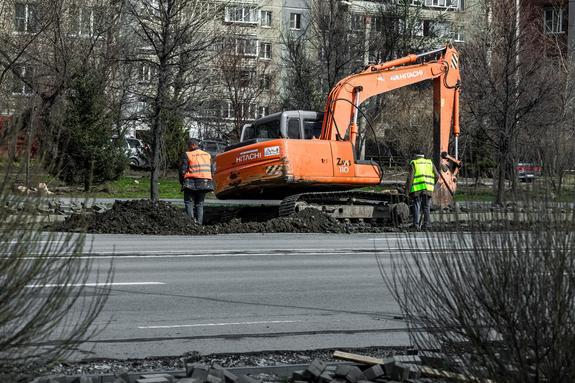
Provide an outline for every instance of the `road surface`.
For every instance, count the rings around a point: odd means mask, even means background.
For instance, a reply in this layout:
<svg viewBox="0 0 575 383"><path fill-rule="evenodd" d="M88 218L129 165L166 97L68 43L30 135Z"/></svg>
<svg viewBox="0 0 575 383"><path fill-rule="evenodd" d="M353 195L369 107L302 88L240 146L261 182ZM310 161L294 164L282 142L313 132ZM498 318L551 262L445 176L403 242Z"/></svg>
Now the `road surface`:
<svg viewBox="0 0 575 383"><path fill-rule="evenodd" d="M397 252L402 234L325 235L319 234L236 234L204 237L116 235L94 235L88 237L87 250L99 268L106 268L113 258L115 273L111 296L95 325L104 328L97 336L81 345L83 350L92 350L91 358L134 358L181 355L186 352L217 353L274 350L299 350L334 347L398 346L408 344L405 326L397 306L381 278L375 253L388 265L390 253ZM97 282L95 273L87 283ZM95 287L87 287L89 293L96 292Z"/></svg>

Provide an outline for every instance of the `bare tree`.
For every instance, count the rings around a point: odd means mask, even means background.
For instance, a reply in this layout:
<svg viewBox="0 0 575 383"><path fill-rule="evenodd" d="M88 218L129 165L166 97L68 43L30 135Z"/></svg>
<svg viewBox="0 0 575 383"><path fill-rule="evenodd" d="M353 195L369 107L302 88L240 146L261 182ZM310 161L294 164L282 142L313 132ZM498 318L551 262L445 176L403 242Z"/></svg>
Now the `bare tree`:
<svg viewBox="0 0 575 383"><path fill-rule="evenodd" d="M0 47L0 72L11 91L9 108L17 114L22 113L28 116L27 123L24 127L27 140L27 164L29 160L31 144L34 139L38 141L44 165L50 173L60 176L62 170L67 168L72 173L77 169L69 169L73 165L66 160L66 152L71 148L62 129L65 109L69 107L67 97L70 93L71 85L86 73L87 68L93 68L101 77L98 85L109 85L109 73L114 69L115 37L122 8L113 0L94 0L88 3L74 0L59 0L57 1L40 1L32 3L9 2L11 7L6 18L2 18L3 26L2 43ZM113 107L110 102L99 114L103 116ZM26 167L26 184L30 183ZM79 172L83 171L81 163Z"/></svg>
<svg viewBox="0 0 575 383"><path fill-rule="evenodd" d="M552 33L561 31L549 30L550 25L540 25L547 32L540 45L543 49L541 53L549 80L555 84L553 92L545 101L546 105L543 109L546 124L545 128L546 134L541 134L537 130L528 133L530 139L527 147L539 149L537 159L543 164L545 179L553 188L557 196L561 197L564 187L564 180L575 161L575 127L574 123L575 117L575 90L573 86L575 79L574 57L572 52L568 51L567 44L567 39L564 33ZM566 16L566 11L563 7L561 2L556 1L553 8L542 9L541 11L553 12L554 17ZM544 19L541 14L538 14L540 20ZM565 20L561 20L564 26Z"/></svg>
<svg viewBox="0 0 575 383"><path fill-rule="evenodd" d="M305 35L296 35L292 33L282 34L282 44L285 48L285 54L282 58L286 68L286 91L282 93L283 98L282 103L284 109L309 110L322 110L324 107L325 95L321 90L320 79L316 74L318 70L316 61L312 58L309 45Z"/></svg>
<svg viewBox="0 0 575 383"><path fill-rule="evenodd" d="M447 11L424 11L422 4L415 4L410 1L376 2L362 6L333 1L324 1L311 4L309 26L303 32L291 31L282 37L286 53L284 58L289 86L283 102L286 107L321 110L328 91L341 78L359 70L370 63L379 63L424 50L436 48L450 38L454 28L450 25ZM431 84L427 87L420 85L375 97L362 104L362 110L375 128L378 137L372 139L377 143L383 137L387 153L399 154L407 159L414 147L431 140L432 131ZM365 142L370 131L363 117L360 122L360 143Z"/></svg>
<svg viewBox="0 0 575 383"><path fill-rule="evenodd" d="M496 179L496 204L504 201L506 188L505 183L506 177L514 181L513 164L519 159L519 149L522 144L523 132L533 132L539 127L547 126L544 118L546 101L557 88L552 80L554 74L546 68L544 59L539 48L542 35L539 23L534 22L531 6L525 1L506 0L495 2L484 0L477 4L481 10L472 25L463 52L465 59L465 100L461 103L467 107L468 118L472 124L468 127L480 131L494 151L497 166Z"/></svg>
<svg viewBox="0 0 575 383"><path fill-rule="evenodd" d="M168 117L174 113L181 113L199 98L197 92L202 81L200 68L209 61L209 48L217 39L211 24L218 12L205 7L213 3L195 0L143 0L139 1L131 0L129 4L129 12L132 19L133 30L138 39L134 42L141 48L140 56L134 60L146 64L153 68L154 78L148 91L143 93L143 98L149 106L147 121L152 133L151 184L150 197L153 202L157 202L159 198L158 178L160 170L163 142L168 123Z"/></svg>
<svg viewBox="0 0 575 383"><path fill-rule="evenodd" d="M269 110L274 105L273 88L275 83L274 79L277 72L271 61L273 50L273 45L271 41L262 41L254 39L243 33L241 28L227 27L225 33L229 36L224 39L221 50L216 61L217 72L221 79L223 86L221 99L229 106L229 115L233 120L233 127L227 138L232 141L239 141L243 125L247 122L264 115L262 111Z"/></svg>
<svg viewBox="0 0 575 383"><path fill-rule="evenodd" d="M485 216L480 213L471 214L471 220L465 225L444 222L440 224L452 226L449 232L427 233L423 236L406 234L405 241L400 241L402 249L391 257L391 266L383 255L378 257L381 272L387 284L391 288L409 326L410 338L419 350L441 350L446 356L446 364L456 368L474 380L501 382L569 382L575 380L575 363L572 357L572 345L575 340L575 219L572 209L567 211L540 203L526 204L524 210L513 212L511 218L504 213Z"/></svg>
<svg viewBox="0 0 575 383"><path fill-rule="evenodd" d="M8 161L0 189L0 220L2 227L0 234L0 381L18 381L17 376L27 373L32 375L36 369L41 369L78 351L80 344L95 334L99 329L92 326L93 321L97 318L107 300L113 275L112 264L108 270L97 270L90 259L82 257L86 252L84 235L74 234L47 233L42 229L48 223L47 218L32 225L29 213L47 202L36 198L15 196L9 188L13 181L11 174L19 172ZM97 288L86 287L86 282L97 283Z"/></svg>

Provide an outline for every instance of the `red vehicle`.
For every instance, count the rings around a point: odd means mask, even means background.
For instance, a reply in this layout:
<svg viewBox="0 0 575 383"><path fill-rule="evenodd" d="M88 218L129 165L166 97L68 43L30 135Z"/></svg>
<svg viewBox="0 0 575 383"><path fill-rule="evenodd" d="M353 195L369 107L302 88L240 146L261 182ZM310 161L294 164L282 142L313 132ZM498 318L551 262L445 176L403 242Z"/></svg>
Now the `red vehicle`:
<svg viewBox="0 0 575 383"><path fill-rule="evenodd" d="M522 182L531 182L542 174L542 166L532 163L524 162L520 162L515 165L515 171L519 180Z"/></svg>
<svg viewBox="0 0 575 383"><path fill-rule="evenodd" d="M4 116L0 115L0 156L6 157L10 153L10 149L14 144L15 140L16 150L13 154L16 158L20 156L26 151L27 142L25 132L20 132L15 138L11 131L12 127L13 116ZM32 158L36 154L38 147L37 142L35 139L32 143L31 154Z"/></svg>

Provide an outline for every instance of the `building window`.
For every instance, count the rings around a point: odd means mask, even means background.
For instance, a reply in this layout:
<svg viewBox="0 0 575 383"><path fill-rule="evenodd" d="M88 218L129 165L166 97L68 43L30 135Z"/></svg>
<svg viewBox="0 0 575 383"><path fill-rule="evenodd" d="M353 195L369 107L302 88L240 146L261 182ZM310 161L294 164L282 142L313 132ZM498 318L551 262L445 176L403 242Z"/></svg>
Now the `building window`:
<svg viewBox="0 0 575 383"><path fill-rule="evenodd" d="M544 30L546 34L550 34L565 33L567 28L567 22L566 17L567 13L564 9L560 8L544 8Z"/></svg>
<svg viewBox="0 0 575 383"><path fill-rule="evenodd" d="M436 38L450 38L451 34L451 27L449 23L430 20L423 20L423 36L427 37Z"/></svg>
<svg viewBox="0 0 575 383"><path fill-rule="evenodd" d="M256 24L259 22L258 17L258 9L253 6L227 6L225 10L225 21L231 23L252 24Z"/></svg>
<svg viewBox="0 0 575 383"><path fill-rule="evenodd" d="M271 75L267 74L262 74L264 75L260 75L259 82L259 88L263 90L269 90L271 87L272 80Z"/></svg>
<svg viewBox="0 0 575 383"><path fill-rule="evenodd" d="M23 33L33 33L37 32L38 20L38 8L36 4L24 3L15 3L15 31Z"/></svg>
<svg viewBox="0 0 575 383"><path fill-rule="evenodd" d="M365 24L364 20L364 16L361 14L353 13L351 16L351 29L355 31L360 31L364 30Z"/></svg>
<svg viewBox="0 0 575 383"><path fill-rule="evenodd" d="M84 7L72 6L70 9L70 17L71 29L73 33L79 36L95 36L102 33L103 13L102 9L94 7Z"/></svg>
<svg viewBox="0 0 575 383"><path fill-rule="evenodd" d="M291 13L290 16L290 29L293 30L300 30L301 28L302 14L298 13Z"/></svg>
<svg viewBox="0 0 575 383"><path fill-rule="evenodd" d="M260 23L262 27L271 27L272 25L272 12L270 11L263 11L262 9L260 17Z"/></svg>
<svg viewBox="0 0 575 383"><path fill-rule="evenodd" d="M155 73L155 69L153 65L149 63L145 62L140 65L139 76L139 81L142 83L151 83L153 78L154 78Z"/></svg>
<svg viewBox="0 0 575 383"><path fill-rule="evenodd" d="M268 115L270 110L268 106L258 106L256 110L256 113L255 118L258 119Z"/></svg>
<svg viewBox="0 0 575 383"><path fill-rule="evenodd" d="M33 67L29 66L22 65L20 66L15 66L13 74L14 74L12 94L16 95L31 95L33 92L32 85L34 78L34 71Z"/></svg>
<svg viewBox="0 0 575 383"><path fill-rule="evenodd" d="M371 19L371 30L377 32L381 32L383 29L383 20L381 16L372 16Z"/></svg>
<svg viewBox="0 0 575 383"><path fill-rule="evenodd" d="M244 37L239 37L241 38L236 38L232 41L234 42L235 54L240 56L257 57L258 53L258 40L254 38Z"/></svg>
<svg viewBox="0 0 575 383"><path fill-rule="evenodd" d="M238 88L247 88L256 84L252 84L255 74L256 73L252 70L248 69L246 70L240 70L238 73L237 80L237 84Z"/></svg>
<svg viewBox="0 0 575 383"><path fill-rule="evenodd" d="M263 59L271 59L272 53L272 44L268 42L263 42L261 43L260 44L260 48L259 57Z"/></svg>
<svg viewBox="0 0 575 383"><path fill-rule="evenodd" d="M459 9L459 0L425 0L425 6L432 7L439 7L444 8Z"/></svg>

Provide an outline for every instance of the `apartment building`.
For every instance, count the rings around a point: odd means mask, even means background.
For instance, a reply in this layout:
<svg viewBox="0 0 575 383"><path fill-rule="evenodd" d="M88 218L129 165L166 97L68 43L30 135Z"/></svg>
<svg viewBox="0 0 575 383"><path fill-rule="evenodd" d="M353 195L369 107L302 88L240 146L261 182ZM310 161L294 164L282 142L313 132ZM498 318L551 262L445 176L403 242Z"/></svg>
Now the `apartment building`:
<svg viewBox="0 0 575 383"><path fill-rule="evenodd" d="M3 76L0 86L0 113L7 114L32 106L34 97L53 98L58 97L58 86L62 86L73 76L71 68L81 71L86 70L85 66L89 61L88 56L96 60L96 56L106 42L107 34L111 32L111 22L107 15L107 9L101 6L100 0L64 0L61 4L45 0L5 0L0 5L0 72Z"/></svg>
<svg viewBox="0 0 575 383"><path fill-rule="evenodd" d="M202 75L209 79L209 90L199 106L189 109L186 125L194 135L203 138L225 137L230 130L240 128L244 123L279 110L281 97L286 88L285 49L286 36L304 36L308 41L314 37L309 34L311 22L320 0L207 0L201 4L214 18L214 24L222 33L222 41L211 48L216 57L208 62ZM42 73L40 66L47 64L42 59L42 41L36 40L27 52L34 60L19 60L11 65L10 81L3 81L2 97L0 97L0 112L9 113L38 92L40 79L46 84L54 80L52 73ZM460 28L465 8L464 0L410 0L410 6L420 9L418 33L421 37L435 37L439 40L460 41L464 38ZM12 43L21 37L23 46L40 31L42 9L47 0L6 0L0 4L0 35L5 34ZM398 0L340 0L335 2L346 15L345 22L351 33L367 40L372 32L383 32L382 25L395 21L383 17L386 9L396 4ZM106 11L97 5L103 0L65 0L66 37L75 37L80 41L89 41L100 34ZM143 59L129 72L136 85L126 97L128 101L124 109L124 117L132 134L141 129L148 129L144 118L139 118L147 109L145 93L148 88L152 89L156 74L153 61ZM366 63L381 60L368 49L349 70L360 68ZM122 29L115 31L126 37L133 21L124 16ZM312 44L316 48L308 50L312 60L320 60L322 53L317 44ZM142 58L146 55L145 46L141 46Z"/></svg>
<svg viewBox="0 0 575 383"><path fill-rule="evenodd" d="M243 124L279 110L280 97L284 85L283 80L285 76L284 63L284 40L287 34L303 34L309 22L310 8L310 0L240 0L220 3L223 9L219 16L219 27L226 32L221 60L217 60L212 65L217 67L213 90L209 101L205 103L203 110L198 114L192 123L192 135L214 138L226 136L230 129L240 130Z"/></svg>
<svg viewBox="0 0 575 383"><path fill-rule="evenodd" d="M548 54L553 55L558 54L558 49L562 54L575 52L575 31L572 30L575 28L575 1L571 0L529 0L526 4L535 15L536 20L546 38L546 50Z"/></svg>
<svg viewBox="0 0 575 383"><path fill-rule="evenodd" d="M191 135L203 138L222 138L235 128L236 136L244 123L269 114L274 104L274 96L277 91L277 81L280 62L280 56L282 13L282 0L267 0L261 1L245 0L241 1L211 2L218 10L215 22L217 28L222 34L222 38L215 48L217 57L208 64L210 74L212 78L209 98L203 104L201 108L190 120Z"/></svg>

